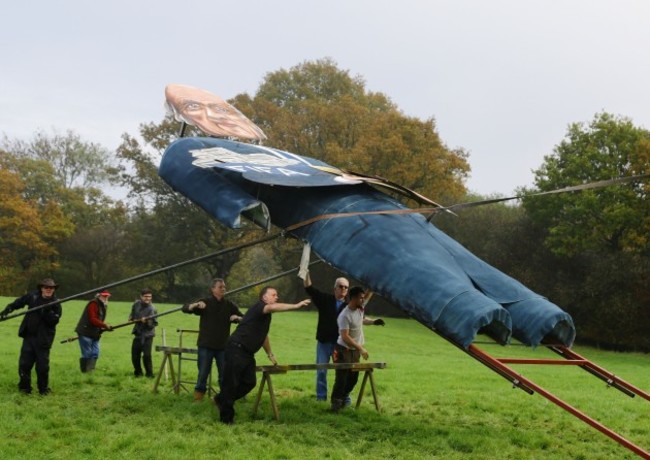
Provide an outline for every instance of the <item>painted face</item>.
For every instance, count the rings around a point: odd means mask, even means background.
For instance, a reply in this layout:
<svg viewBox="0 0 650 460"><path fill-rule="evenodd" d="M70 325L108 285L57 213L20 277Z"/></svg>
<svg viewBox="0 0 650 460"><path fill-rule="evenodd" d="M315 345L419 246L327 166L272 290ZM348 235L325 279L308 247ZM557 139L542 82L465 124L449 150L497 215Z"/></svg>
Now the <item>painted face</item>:
<svg viewBox="0 0 650 460"><path fill-rule="evenodd" d="M219 137L236 137L245 139L262 140L266 138L263 132L253 123L235 108L219 97L206 91L188 86L172 84L167 86L165 91L167 103L173 110L176 119L198 127L208 134Z"/></svg>

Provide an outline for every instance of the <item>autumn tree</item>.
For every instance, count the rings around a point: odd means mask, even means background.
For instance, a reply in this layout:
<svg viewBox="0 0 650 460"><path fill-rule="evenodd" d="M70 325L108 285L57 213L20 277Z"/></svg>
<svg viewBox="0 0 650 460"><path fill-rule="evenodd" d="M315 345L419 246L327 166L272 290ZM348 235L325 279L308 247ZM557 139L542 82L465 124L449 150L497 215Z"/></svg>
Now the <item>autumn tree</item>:
<svg viewBox="0 0 650 460"><path fill-rule="evenodd" d="M465 193L463 182L469 171L465 151L448 149L437 134L434 118L424 121L404 115L385 94L368 91L362 78L350 76L348 71L342 70L330 59L307 61L288 70L283 69L267 74L253 98L242 93L230 101L261 127L269 137L267 144L277 148L316 158L338 167L363 173L379 175L413 189L437 201L455 201Z"/></svg>
<svg viewBox="0 0 650 460"><path fill-rule="evenodd" d="M0 151L0 260L0 292L9 293L16 293L24 290L44 273L52 273L58 266L58 257L57 245L72 233L74 225L63 213L56 199L34 196L29 190L16 167L16 159L6 152ZM44 177L50 168L46 162L31 163L32 171L39 171Z"/></svg>
<svg viewBox="0 0 650 460"><path fill-rule="evenodd" d="M72 224L74 231L53 243L52 248L57 255L57 271L47 273L54 276L61 285L74 289L82 290L113 281L122 267L119 250L124 246L116 242L112 250L102 252L102 258L98 258L96 252L104 245L122 236L123 232L117 230L109 231L110 223L117 219L124 221L126 214L124 205L111 199L104 191L104 187L117 172L108 151L97 144L82 140L80 136L69 130L64 136L56 132L51 135L39 130L29 141L4 137L2 144L11 152L6 162L24 180L24 196L43 207L47 203L56 203L59 209Z"/></svg>

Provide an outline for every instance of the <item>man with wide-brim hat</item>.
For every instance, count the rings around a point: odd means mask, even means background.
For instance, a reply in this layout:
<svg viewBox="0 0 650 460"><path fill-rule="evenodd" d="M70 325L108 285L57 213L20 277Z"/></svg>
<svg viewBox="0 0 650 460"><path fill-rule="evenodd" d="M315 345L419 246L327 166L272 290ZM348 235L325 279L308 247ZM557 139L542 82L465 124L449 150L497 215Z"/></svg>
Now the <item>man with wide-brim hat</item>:
<svg viewBox="0 0 650 460"><path fill-rule="evenodd" d="M26 294L11 303L0 313L0 317L5 318L13 311L28 306L28 310L19 328L18 335L23 338L19 361L19 381L18 385L19 391L29 395L32 391L31 376L32 367L36 369L38 391L42 395L48 395L51 391L49 384L49 360L50 350L55 337L56 329L62 314L62 308L55 295L58 286L52 278L46 278L37 284L37 290ZM31 313L29 311L38 307L42 307Z"/></svg>
<svg viewBox="0 0 650 460"><path fill-rule="evenodd" d="M95 295L95 298L88 302L75 329L79 337L79 342L81 354L80 363L80 368L81 372L90 372L94 370L100 353L99 339L104 331L112 331L112 327L105 322L107 311L108 301L111 294L106 290L102 290Z"/></svg>
<svg viewBox="0 0 650 460"><path fill-rule="evenodd" d="M59 287L58 284L55 283L53 279L49 278L44 278L40 283L39 282L37 286L40 290L41 287L50 287L56 289Z"/></svg>

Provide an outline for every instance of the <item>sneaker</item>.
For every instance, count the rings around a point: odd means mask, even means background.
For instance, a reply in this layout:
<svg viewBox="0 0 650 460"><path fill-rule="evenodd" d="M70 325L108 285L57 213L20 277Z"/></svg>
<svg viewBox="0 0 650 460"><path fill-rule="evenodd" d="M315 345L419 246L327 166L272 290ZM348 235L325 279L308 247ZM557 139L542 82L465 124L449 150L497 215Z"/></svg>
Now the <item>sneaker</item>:
<svg viewBox="0 0 650 460"><path fill-rule="evenodd" d="M51 394L52 391L49 387L43 390L39 390L39 394L42 396L48 395Z"/></svg>
<svg viewBox="0 0 650 460"><path fill-rule="evenodd" d="M195 402L201 402L203 399L205 395L205 392L197 391L195 389L193 396Z"/></svg>

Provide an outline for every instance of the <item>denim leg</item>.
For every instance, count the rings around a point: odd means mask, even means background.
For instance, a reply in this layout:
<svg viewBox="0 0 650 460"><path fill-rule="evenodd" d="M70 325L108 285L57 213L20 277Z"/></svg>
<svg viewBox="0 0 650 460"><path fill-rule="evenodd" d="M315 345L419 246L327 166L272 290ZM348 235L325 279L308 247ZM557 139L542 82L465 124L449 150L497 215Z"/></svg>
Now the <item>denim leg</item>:
<svg viewBox="0 0 650 460"><path fill-rule="evenodd" d="M81 357L87 359L94 358L93 353L93 339L85 336L79 336L78 340L80 348L81 353Z"/></svg>
<svg viewBox="0 0 650 460"><path fill-rule="evenodd" d="M216 363L218 374L218 378L219 388L223 387L224 372L225 354L225 350L215 350L214 355Z"/></svg>
<svg viewBox="0 0 650 460"><path fill-rule="evenodd" d="M197 360L198 372L197 382L195 386L195 391L205 393L207 390L207 380L210 373L213 358L215 354L214 350L202 347L198 347L198 356Z"/></svg>
<svg viewBox="0 0 650 460"><path fill-rule="evenodd" d="M94 340L93 338L91 346L91 358L98 359L100 354L100 343L99 339Z"/></svg>
<svg viewBox="0 0 650 460"><path fill-rule="evenodd" d="M320 369L316 371L316 394L317 400L327 401L328 397L327 369ZM316 364L328 363L330 362L331 356L334 349L335 343L317 341L316 356Z"/></svg>

